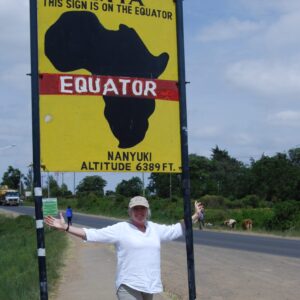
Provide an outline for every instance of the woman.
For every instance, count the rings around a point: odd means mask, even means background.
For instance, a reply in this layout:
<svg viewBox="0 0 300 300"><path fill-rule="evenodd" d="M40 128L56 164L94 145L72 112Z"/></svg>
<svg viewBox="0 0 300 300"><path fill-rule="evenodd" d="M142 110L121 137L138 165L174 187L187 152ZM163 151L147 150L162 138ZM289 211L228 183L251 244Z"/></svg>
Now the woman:
<svg viewBox="0 0 300 300"><path fill-rule="evenodd" d="M160 270L160 246L162 241L169 241L179 238L183 233L183 223L179 223L172 225L161 225L147 220L150 218L150 209L149 204L146 198L139 196L130 199L128 211L130 219L101 229L95 229L79 228L72 226L66 224L61 213L59 220L48 215L45 219L46 224L56 229L67 232L88 241L93 242L111 243L115 245L117 256L117 267L116 282L117 296L119 300L149 300L153 299L153 294L163 292ZM197 210L192 217L193 221L198 218ZM196 210L198 206L195 205Z"/></svg>
<svg viewBox="0 0 300 300"><path fill-rule="evenodd" d="M203 230L205 226L205 218L204 205L200 202L195 201L195 211L197 211L198 216L199 228L201 230Z"/></svg>

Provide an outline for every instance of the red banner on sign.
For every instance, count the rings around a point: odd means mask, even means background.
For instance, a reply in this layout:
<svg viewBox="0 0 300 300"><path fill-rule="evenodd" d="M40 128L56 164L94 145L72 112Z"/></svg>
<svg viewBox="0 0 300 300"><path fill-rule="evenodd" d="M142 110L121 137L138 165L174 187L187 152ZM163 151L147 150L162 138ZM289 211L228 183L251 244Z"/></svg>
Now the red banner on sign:
<svg viewBox="0 0 300 300"><path fill-rule="evenodd" d="M51 74L45 73L40 75L39 87L41 95L97 95L119 97L129 97L142 98L157 99L173 101L179 101L177 81L140 78L109 76L80 75L70 74Z"/></svg>

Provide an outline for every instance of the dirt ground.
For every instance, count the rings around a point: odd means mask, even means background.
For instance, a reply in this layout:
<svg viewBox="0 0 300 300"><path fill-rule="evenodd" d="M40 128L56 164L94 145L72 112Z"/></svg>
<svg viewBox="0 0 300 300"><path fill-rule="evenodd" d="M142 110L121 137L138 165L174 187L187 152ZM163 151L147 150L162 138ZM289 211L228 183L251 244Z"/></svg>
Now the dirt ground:
<svg viewBox="0 0 300 300"><path fill-rule="evenodd" d="M300 291L300 260L298 259L249 252L195 245L195 259L197 299L206 300L298 300ZM49 298L53 300L79 300L84 299L97 300L101 299L110 300L116 300L114 284L115 269L116 263L113 246L86 243L76 238L71 237L71 245L63 272L63 276L56 293ZM173 242L162 245L162 278L166 292L160 295L155 296L155 300L172 299L189 299L188 292L185 244Z"/></svg>

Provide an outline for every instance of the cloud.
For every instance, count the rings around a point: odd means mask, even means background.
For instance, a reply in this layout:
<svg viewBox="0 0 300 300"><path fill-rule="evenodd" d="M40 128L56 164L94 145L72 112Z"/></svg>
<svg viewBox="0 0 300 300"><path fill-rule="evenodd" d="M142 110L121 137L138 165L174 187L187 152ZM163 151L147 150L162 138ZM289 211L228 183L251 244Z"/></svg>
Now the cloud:
<svg viewBox="0 0 300 300"><path fill-rule="evenodd" d="M237 133L235 134L234 134L232 139L235 144L243 146L249 145L253 144L254 140L248 133Z"/></svg>
<svg viewBox="0 0 300 300"><path fill-rule="evenodd" d="M0 0L0 20L1 27L6 29L0 31L0 38L1 42L14 41L19 40L21 37L24 41L24 33L28 34L29 30L29 1L21 0L15 1L17 0ZM5 24L9 24L9 26L5 26Z"/></svg>
<svg viewBox="0 0 300 300"><path fill-rule="evenodd" d="M276 61L252 60L237 62L229 66L225 72L227 80L236 86L242 88L262 94L278 96L279 94L285 96L290 95L294 95L298 96L300 92L300 68L299 64L285 64L284 62Z"/></svg>
<svg viewBox="0 0 300 300"><path fill-rule="evenodd" d="M262 28L263 24L251 21L246 20L242 21L235 18L230 18L232 19L219 21L211 25L203 28L198 34L196 38L199 41L204 42L219 41L223 41L235 39L240 37L245 38L247 35L252 34L258 31Z"/></svg>
<svg viewBox="0 0 300 300"><path fill-rule="evenodd" d="M252 1L246 0L240 0L240 2L248 12L252 11L256 14L266 14L266 12L274 14L275 13L287 13L295 11L300 9L300 4L299 0L274 0L270 1L266 0L250 0Z"/></svg>
<svg viewBox="0 0 300 300"><path fill-rule="evenodd" d="M300 125L300 111L288 110L284 111L281 111L274 114L268 116L267 121L272 124L277 125L284 126L282 125L289 126L295 126L299 127Z"/></svg>
<svg viewBox="0 0 300 300"><path fill-rule="evenodd" d="M274 53L283 57L291 53L298 54L298 49L300 45L300 42L298 38L296 38L298 35L298 29L300 26L300 12L298 9L297 11L284 14L280 16L277 20L270 23L268 27L265 31L261 33L260 40L256 41L266 51L270 53Z"/></svg>
<svg viewBox="0 0 300 300"><path fill-rule="evenodd" d="M27 77L26 79L26 74L30 73L30 67L29 62L27 63L15 63L17 64L11 66L10 68L2 70L0 68L0 86L2 85L9 89L11 89L23 91L28 91L30 87L30 82Z"/></svg>
<svg viewBox="0 0 300 300"><path fill-rule="evenodd" d="M222 131L219 127L215 126L205 126L201 127L200 125L200 128L195 128L191 129L191 137L194 138L210 138L215 137L220 135Z"/></svg>

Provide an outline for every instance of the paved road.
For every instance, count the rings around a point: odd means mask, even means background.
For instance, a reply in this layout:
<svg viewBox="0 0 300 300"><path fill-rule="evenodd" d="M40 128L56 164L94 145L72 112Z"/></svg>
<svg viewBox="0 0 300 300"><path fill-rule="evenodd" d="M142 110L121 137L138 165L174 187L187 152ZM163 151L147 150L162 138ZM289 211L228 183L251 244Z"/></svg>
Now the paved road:
<svg viewBox="0 0 300 300"><path fill-rule="evenodd" d="M300 258L300 239L291 239L266 236L261 236L250 234L239 234L237 233L233 234L225 232L204 231L194 230L194 245L204 245L214 247L246 251L276 255L289 257ZM99 228L117 223L118 220L102 218L98 217L75 213L73 219L74 223L80 224L84 226ZM30 207L22 206L20 207L1 207L6 209L34 216L34 208ZM185 242L182 237L178 242Z"/></svg>

